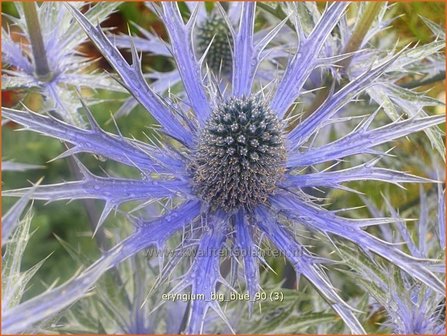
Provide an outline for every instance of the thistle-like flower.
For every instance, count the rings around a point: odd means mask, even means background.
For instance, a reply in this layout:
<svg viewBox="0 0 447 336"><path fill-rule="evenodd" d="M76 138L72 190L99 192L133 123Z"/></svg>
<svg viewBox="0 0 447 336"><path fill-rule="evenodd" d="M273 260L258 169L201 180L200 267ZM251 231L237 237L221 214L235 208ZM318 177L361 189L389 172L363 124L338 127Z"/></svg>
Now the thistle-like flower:
<svg viewBox="0 0 447 336"><path fill-rule="evenodd" d="M211 12L208 12L204 2L186 2L190 14L195 16L195 23L191 30L192 48L191 52L195 54L201 66L214 81L218 81L222 89L231 82L233 34L241 18L240 14L241 2L231 2L225 3L226 11L221 5L216 5ZM272 24L265 27L253 34L254 45L266 38L271 42L260 55L262 59L256 72L257 79L264 83L272 81L278 70L276 61L277 57L288 57L286 50L290 47L290 41L293 30L286 25L287 19L276 25ZM137 26L138 30L142 36L132 36L122 35L109 37L116 47L129 49L134 48L139 52L166 57L170 61L176 64L176 59L172 60L174 46L160 37L142 27ZM182 76L178 67L168 72L151 71L143 75L152 81L151 87L155 92L163 94L170 88L177 86L182 83ZM138 105L138 101L132 96L124 102L116 114L117 117L128 114ZM272 44L271 34L278 34L282 37L280 43ZM147 8L158 14L157 7L150 3L146 3ZM181 63L176 66L183 66Z"/></svg>
<svg viewBox="0 0 447 336"><path fill-rule="evenodd" d="M94 74L85 70L92 64L92 60L80 52L80 45L86 42L86 38L78 25L74 24L73 19L64 5L56 2L44 2L39 6L34 3L14 3L19 16L15 17L5 15L6 20L11 21L12 25L8 26L9 30L2 29L2 90L38 90L48 101L47 109L55 110L63 120L76 125L82 125L82 121L76 111L79 105L79 99L69 91L72 87L79 88L87 86L92 89L112 89L120 90L119 86L104 74ZM115 9L119 5L119 1L92 7L85 14L89 19L98 22L104 21ZM77 1L74 5L79 9L87 4ZM23 37L18 39L17 35Z"/></svg>
<svg viewBox="0 0 447 336"><path fill-rule="evenodd" d="M347 263L360 275L359 282L384 309L386 313L386 320L382 326L384 332L390 330L395 334L445 334L445 293L440 293L402 273L399 269L360 258L356 260L357 254L353 251L339 250ZM442 231L437 229L445 226L445 195L440 185L433 203L435 209L431 210L426 193L421 189L417 240L413 238L406 224L386 198L385 201L387 210L395 219L395 223L381 227L383 235L392 239L395 243L409 250L410 255L422 261L425 260L436 259L440 261L433 267L433 271L441 274L445 274L444 236ZM371 212L377 215L382 215L381 211L368 202ZM430 236L435 231L440 239L434 239ZM390 237L390 232L395 232L394 237ZM398 228L391 230L394 225Z"/></svg>
<svg viewBox="0 0 447 336"><path fill-rule="evenodd" d="M164 99L155 93L145 81L137 51L132 46L132 65L128 64L103 31L71 5L66 6L120 77L125 88L159 122L164 144L152 145L109 133L101 129L86 107L90 129L78 128L53 118L26 111L3 109L3 116L31 130L73 144L60 158L83 152L95 154L137 169L141 172L142 179L95 176L79 163L84 179L77 181L35 187L31 198L50 201L92 198L104 200L106 204L97 227L102 224L112 210L128 201L139 201L144 209L148 201L164 200L162 214L156 219L131 218L135 223L135 231L72 280L18 306L4 314L2 327L5 334L25 331L34 323L50 316L82 297L104 272L152 245L162 250L173 235L182 231L182 239L177 249L178 254L163 264L159 282L165 282L182 259L182 252L195 248L195 256L188 268L168 294L174 295L187 291L196 299L190 301L184 332L193 334L203 332L208 311L213 310L226 322L225 312L213 296L221 285L235 291L234 285L221 270L221 251L228 250L233 257L233 274L241 267L249 298L249 310L253 309L256 293L260 290L259 271L261 239L267 239L288 259L298 274L306 278L341 318L352 333L365 333L353 310L335 290L321 265L327 259L313 254L296 236L297 225L322 233L331 243L331 237L341 237L359 246L365 253L379 255L436 292L444 293L444 283L431 271L431 263L413 258L397 247L372 235L366 228L394 220L385 218L355 220L343 217L327 209L305 191L309 187L345 188L343 182L373 180L397 184L431 182L432 180L377 166L384 152L377 146L445 122L443 117L415 116L376 127L370 127L381 108L366 118L351 132L336 140L316 147L314 140L321 128L335 121L336 113L369 87L373 87L399 58L401 53L389 55L336 90L332 91L311 115L290 128L288 114L302 93L304 85L316 67L334 68L334 59L324 57L322 51L331 33L344 15L349 2L335 2L328 6L310 31L304 30L298 14L294 19L298 43L297 50L290 55L284 71L274 75L275 80L266 87L255 78L265 49L278 33L283 22L258 42L254 38L255 1L240 4L239 27L228 27L232 40L231 84L229 89L222 90L197 60L191 35L197 19L197 10L185 23L175 2L162 2L153 6L166 26L170 41L170 46L186 95L185 100ZM364 164L338 170L328 164L363 154L378 156L372 160L362 157ZM26 189L5 191L6 196L18 196L30 191ZM226 23L231 22L221 10Z"/></svg>

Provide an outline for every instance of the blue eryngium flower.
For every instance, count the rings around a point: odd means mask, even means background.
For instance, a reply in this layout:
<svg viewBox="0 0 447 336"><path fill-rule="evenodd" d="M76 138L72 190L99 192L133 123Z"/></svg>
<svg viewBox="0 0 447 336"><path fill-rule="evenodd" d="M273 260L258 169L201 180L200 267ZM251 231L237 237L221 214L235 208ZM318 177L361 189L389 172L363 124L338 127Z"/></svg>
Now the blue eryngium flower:
<svg viewBox="0 0 447 336"><path fill-rule="evenodd" d="M106 75L86 71L93 62L93 60L80 52L80 46L87 41L81 29L74 21L66 7L62 3L54 2L45 2L40 5L34 2L26 4L14 3L19 17L5 16L25 40L15 41L10 31L2 28L2 90L30 90L37 89L49 102L48 110L55 108L57 112L65 121L77 125L83 124L76 112L79 102L71 92L71 88L79 88L87 86L93 89L112 89L117 84ZM119 1L89 8L85 14L89 19L99 23L103 21L118 7ZM87 3L81 2L75 2L74 7L81 9Z"/></svg>
<svg viewBox="0 0 447 336"><path fill-rule="evenodd" d="M229 2L225 4L229 7L225 11L222 6L216 5L210 13L206 12L206 2L185 2L190 12L196 16L194 27L191 32L193 51L195 55L203 64L203 68L216 75L221 87L225 87L231 81L232 63L232 46L233 42L231 32L241 19L240 14L241 2ZM257 78L266 84L273 79L277 71L271 71L277 67L275 59L279 57L288 57L287 49L291 47L288 43L295 42L293 38L286 39L294 31L285 24L287 20L283 20L280 24L264 27L253 34L253 43L257 44L264 38L271 40L274 35L284 37L279 45L268 45L262 53L263 62L257 70ZM160 37L141 27L136 26L143 37L133 36L111 36L110 38L116 47L129 49L134 48L140 52L167 57L170 62L175 62L172 58L172 46ZM153 80L151 87L156 93L161 93L183 81L179 70L175 67L171 72L158 72L153 70L143 75ZM115 115L119 116L127 114L138 105L138 101L133 97L129 97ZM147 1L146 7L158 14L157 6ZM223 10L225 15L220 14Z"/></svg>
<svg viewBox="0 0 447 336"><path fill-rule="evenodd" d="M410 277L394 267L385 266L362 260L357 260L351 263L352 269L361 274L360 282L385 310L387 317L384 326L391 329L394 334L419 334L424 335L445 334L445 293L439 293ZM417 240L413 238L407 226L385 197L385 203L388 211L395 219L395 223L389 225L397 225L397 230L393 230L387 225L381 226L382 234L403 248L407 248L410 255L421 260L427 260L435 258L440 260L435 271L445 274L445 248L444 237L445 215L445 192L439 184L437 198L432 199L430 204L426 193L420 187L420 213L417 225ZM373 213L382 215L381 211L368 202L368 206ZM343 253L345 258L351 260L355 259L355 252L349 251L349 254ZM440 239L434 239L428 232L436 232ZM430 211L433 205L435 211ZM389 236L394 231L394 237Z"/></svg>
<svg viewBox="0 0 447 336"><path fill-rule="evenodd" d="M179 231L190 232L190 242L196 242L197 254L187 272L171 291L175 293L189 289L194 296L203 295L203 299L192 300L185 332L201 333L207 312L212 309L225 319L219 303L210 297L218 284L229 285L220 271L220 251L226 248L238 251L248 292L252 299L259 288L259 246L261 237L265 237L286 256L299 274L307 278L343 320L353 333L365 332L352 310L337 293L320 265L325 260L312 254L295 238L294 225L299 223L326 236L340 236L360 246L364 252L378 254L436 291L444 293L444 284L430 270L430 263L413 258L396 247L368 233L364 228L390 221L382 218L358 220L346 219L320 206L303 189L309 187L343 188L344 181L373 180L395 183L431 181L401 172L375 166L379 160L367 161L361 165L341 170L316 170L318 164L329 163L359 154L382 155L376 146L444 122L444 116L418 118L396 121L377 128L369 128L377 113L370 116L344 137L316 148L312 140L323 126L334 121L334 115L368 87L372 86L400 55L393 55L331 94L309 117L287 132L287 113L301 94L304 83L316 67L331 66L331 60L320 58L320 51L349 4L345 2L331 3L309 35L297 28L300 43L295 54L291 55L285 71L278 80L267 88L254 92L255 76L262 52L274 35L255 44L253 39L256 2L246 2L242 6L239 29L232 29L233 52L231 88L223 94L203 72L194 54L191 34L196 18L194 13L185 25L175 2L162 2L158 8L170 38L170 43L187 96L183 104L173 104L154 93L144 80L136 50L132 49L132 65L128 64L107 37L74 7L67 5L78 22L117 72L126 88L160 124L162 132L175 143L171 145L154 146L103 131L88 111L91 129L81 129L52 118L27 111L3 109L3 116L32 130L73 144L61 157L87 152L102 156L140 170L143 176L142 180L95 176L79 163L84 179L77 181L36 187L31 197L48 201L89 198L102 199L106 203L98 227L113 209L125 202L164 199L174 200L178 206L152 221L136 220L135 232L111 249L76 278L12 309L3 315L3 332L10 333L24 331L32 324L54 314L81 297L105 271L151 245L161 249L169 238ZM6 191L9 196L23 195L28 189ZM308 166L315 168L316 172L306 174Z"/></svg>

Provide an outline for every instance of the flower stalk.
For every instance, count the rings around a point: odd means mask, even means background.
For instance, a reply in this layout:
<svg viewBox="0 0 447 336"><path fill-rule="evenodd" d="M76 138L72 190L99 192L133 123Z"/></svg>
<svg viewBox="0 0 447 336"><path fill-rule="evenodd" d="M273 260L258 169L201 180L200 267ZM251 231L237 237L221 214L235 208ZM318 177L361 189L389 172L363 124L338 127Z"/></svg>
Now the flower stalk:
<svg viewBox="0 0 447 336"><path fill-rule="evenodd" d="M47 82L52 79L52 74L49 67L46 53L41 32L39 20L36 8L36 4L33 2L23 2L22 4L24 12L26 22L33 55L35 68L35 72L38 78L43 81Z"/></svg>
<svg viewBox="0 0 447 336"><path fill-rule="evenodd" d="M344 53L350 53L358 50L362 42L370 28L374 20L378 14L382 6L382 2L368 2L365 6L365 10L361 19L357 21L352 34L346 46L345 45ZM348 67L353 57L349 57L339 62L339 65L345 69Z"/></svg>
<svg viewBox="0 0 447 336"><path fill-rule="evenodd" d="M381 2L372 2L367 3L363 14L360 20L358 20L354 28L351 36L343 51L344 54L351 53L357 51L360 47L375 18L378 14L381 8L382 4ZM320 106L327 97L329 93L330 89L330 83L326 82L325 88L322 89L318 92L312 105L306 113L305 117L306 117L314 112L318 106ZM341 72L345 72L349 66L352 60L352 55L338 62Z"/></svg>

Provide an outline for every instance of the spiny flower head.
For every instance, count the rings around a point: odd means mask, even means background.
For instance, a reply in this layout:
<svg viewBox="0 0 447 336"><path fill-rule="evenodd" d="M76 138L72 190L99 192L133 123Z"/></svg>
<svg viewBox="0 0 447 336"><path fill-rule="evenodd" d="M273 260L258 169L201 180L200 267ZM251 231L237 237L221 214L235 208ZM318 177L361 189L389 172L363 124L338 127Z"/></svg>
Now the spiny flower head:
<svg viewBox="0 0 447 336"><path fill-rule="evenodd" d="M287 17L261 39L255 39L254 23L256 2L244 2L240 7L238 29L232 29L232 71L227 90L222 90L198 60L192 38L198 15L193 15L185 22L175 2L163 2L151 5L165 25L169 36L169 46L184 88L184 97L163 97L153 90L143 76L137 49L132 48L132 64L128 63L105 34L73 6L66 7L118 74L124 87L151 115L159 124L164 141L157 146L103 131L86 107L90 128L78 128L56 119L26 111L3 109L3 116L32 130L64 141L72 145L61 157L86 152L101 156L139 170L143 178L105 177L94 175L77 160L82 179L66 183L37 186L32 198L50 201L90 198L104 200L105 206L96 230L100 230L104 221L114 209L127 202L138 202L143 210L158 200L163 206L159 217L149 220L143 215L129 215L135 225L134 232L118 243L73 280L18 306L3 316L3 330L8 333L23 331L35 322L44 319L82 297L104 272L149 247L163 248L171 237L182 232L176 255L162 266L159 282L165 283L184 259L181 254L190 248L196 252L181 276L170 288L169 294L189 293L202 299L191 300L183 332L194 334L203 332L208 312L212 310L224 321L229 324L220 304L212 296L221 285L235 291L236 279L227 280L222 272L220 251L243 252L233 256L233 274L242 274L249 297L248 308L251 313L260 284L259 265L265 260L258 254L262 239L266 239L286 257L297 272L308 280L353 333L365 332L354 311L336 291L321 265L327 260L314 254L295 234L297 226L322 233L330 244L333 236L349 240L368 254L377 254L437 292L444 293L444 283L430 270L435 262L418 260L368 232L364 228L389 223L389 218L350 219L326 208L306 191L318 187L346 189L345 182L369 180L393 183L430 183L434 181L383 167L378 164L385 152L378 146L444 122L444 116L413 117L375 127L373 122L381 109L364 118L352 131L335 140L316 146L314 140L323 127L337 121L336 113L382 79L385 72L403 54L392 52L343 86L333 85L333 89L310 116L293 125L288 125L288 115L302 95L305 84L316 68L323 67L337 70L334 58L324 56L322 51L332 32L344 17L349 2L336 2L329 4L311 29L305 29L297 8L292 5L298 46L289 56L284 70L270 74L276 79L266 87L256 76L266 48L287 22ZM363 163L335 170L335 163L355 155L361 156ZM5 195L17 196L30 191L26 188L6 191ZM365 154L378 156L373 159L365 158Z"/></svg>
<svg viewBox="0 0 447 336"><path fill-rule="evenodd" d="M233 67L233 56L234 30L240 23L240 13L242 6L242 2L214 3L214 10L208 11L204 2L185 2L186 6L194 17L195 25L188 27L191 37L194 56L201 60L202 67L213 74L224 88L231 80L231 75ZM115 35L110 37L115 46L119 48L134 48L140 52L165 57L177 64L176 68L168 72L151 71L143 75L152 80L152 88L155 92L164 93L170 88L177 86L182 82L182 76L178 69L182 64L177 62L176 57L172 58L175 46L170 41L166 41L161 37L142 27L136 26L141 36ZM257 79L266 84L274 78L272 69L277 67L276 58L288 56L284 49L288 48L293 36L293 30L285 26L283 21L279 26L276 18L273 23L261 28L253 37L255 43L259 43L264 39L271 41L270 34L277 34L276 30L281 29L281 34L275 36L281 38L281 47L274 46L269 44L265 47L261 63L256 74ZM132 96L122 104L115 116L128 115L138 104L137 100ZM148 9L154 12L158 11L157 6L149 2L144 3Z"/></svg>
<svg viewBox="0 0 447 336"><path fill-rule="evenodd" d="M104 74L94 73L87 71L93 62L90 58L81 53L80 46L87 41L85 36L81 33L81 29L73 20L65 6L58 2L44 2L38 6L35 2L29 3L14 3L20 17L5 16L23 38L18 40L14 37L13 31L2 28L2 59L5 65L2 69L2 90L25 89L37 88L48 100L46 109L54 109L65 121L78 125L84 124L75 110L79 107L79 101L75 95L67 90L66 86L80 88L86 86L95 89L104 88L122 90ZM117 2L90 8L86 11L86 16L98 22L104 21L115 9L120 3ZM78 2L73 5L79 9L87 4L83 2Z"/></svg>
<svg viewBox="0 0 447 336"><path fill-rule="evenodd" d="M390 329L394 334L414 334L431 335L445 333L445 294L434 291L423 283L417 281L398 269L389 265L384 265L359 256L353 251L339 250L349 266L360 275L359 282L383 308L386 314L386 319L381 327ZM392 206L389 200L385 198L383 203L395 221L380 227L383 235L391 242L404 248L408 248L410 255L421 260L441 259L443 261L432 266L435 272L445 274L445 259L443 238L439 240L429 236L439 227L445 226L445 219L443 215L445 211L445 196L440 183L438 187L438 195L430 199L421 186L420 191L420 204L415 210L420 213L417 223L417 240L413 238L407 224ZM383 216L383 212L368 201L366 203L371 212L377 215ZM394 231L393 237L389 236ZM395 225L397 229L392 230Z"/></svg>
<svg viewBox="0 0 447 336"><path fill-rule="evenodd" d="M230 73L232 66L232 59L231 46L233 42L231 33L227 24L223 18L215 14L206 18L205 21L198 25L197 33L197 41L198 51L201 55L206 53L206 62L211 69L216 73L222 72L223 73Z"/></svg>
<svg viewBox="0 0 447 336"><path fill-rule="evenodd" d="M231 98L218 106L212 113L200 135L197 147L190 165L197 194L214 209L222 209L226 211L235 210L241 207L249 210L261 203L265 204L269 196L275 189L285 170L285 148L283 136L283 128L276 116L259 95L239 98Z"/></svg>

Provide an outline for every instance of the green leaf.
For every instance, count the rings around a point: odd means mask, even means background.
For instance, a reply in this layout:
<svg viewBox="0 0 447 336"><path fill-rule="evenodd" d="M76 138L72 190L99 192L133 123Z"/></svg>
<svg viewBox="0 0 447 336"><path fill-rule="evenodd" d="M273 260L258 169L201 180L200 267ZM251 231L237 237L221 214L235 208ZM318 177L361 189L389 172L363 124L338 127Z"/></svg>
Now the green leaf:
<svg viewBox="0 0 447 336"><path fill-rule="evenodd" d="M47 259L42 260L28 270L22 272L21 269L23 256L31 235L29 232L32 215L31 209L29 209L24 218L19 225L6 245L3 258L2 273L2 309L5 311L19 304L27 288L28 283L45 261Z"/></svg>

